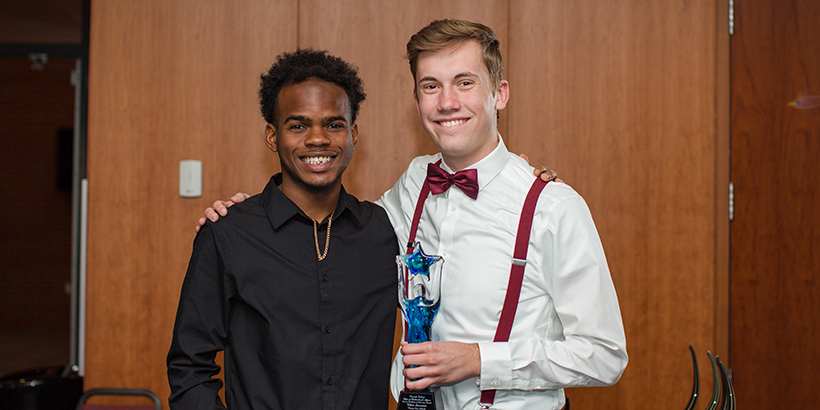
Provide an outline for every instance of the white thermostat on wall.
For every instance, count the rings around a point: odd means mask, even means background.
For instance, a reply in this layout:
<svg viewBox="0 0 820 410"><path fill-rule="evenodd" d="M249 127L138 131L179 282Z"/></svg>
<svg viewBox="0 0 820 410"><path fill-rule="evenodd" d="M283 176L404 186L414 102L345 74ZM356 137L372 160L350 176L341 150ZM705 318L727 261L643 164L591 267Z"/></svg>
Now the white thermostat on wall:
<svg viewBox="0 0 820 410"><path fill-rule="evenodd" d="M202 162L198 160L182 160L180 163L180 172L179 195L186 198L199 197L202 195Z"/></svg>

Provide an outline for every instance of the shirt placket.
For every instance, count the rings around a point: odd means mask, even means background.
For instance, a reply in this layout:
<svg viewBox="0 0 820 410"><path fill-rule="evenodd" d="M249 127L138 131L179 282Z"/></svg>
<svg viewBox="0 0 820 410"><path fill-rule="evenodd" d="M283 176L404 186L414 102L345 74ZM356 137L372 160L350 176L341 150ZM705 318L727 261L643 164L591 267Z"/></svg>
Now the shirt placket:
<svg viewBox="0 0 820 410"><path fill-rule="evenodd" d="M337 364L338 344L334 332L333 301L333 281L338 278L333 277L329 268L331 259L317 261L317 268L316 272L319 287L320 299L319 322L321 335L322 349L321 371L322 379L322 409L335 409L338 386ZM320 225L319 230L327 229L327 223Z"/></svg>
<svg viewBox="0 0 820 410"><path fill-rule="evenodd" d="M453 192L459 188L452 188L445 193L444 200L445 204L444 211L445 213L440 226L440 239L439 246L437 250L437 254L443 256L445 261L451 257L451 253L453 249L456 230L458 220L461 215L461 211L462 199L466 197L462 194ZM445 263L442 280L442 287L446 287L448 265L452 269L452 264Z"/></svg>

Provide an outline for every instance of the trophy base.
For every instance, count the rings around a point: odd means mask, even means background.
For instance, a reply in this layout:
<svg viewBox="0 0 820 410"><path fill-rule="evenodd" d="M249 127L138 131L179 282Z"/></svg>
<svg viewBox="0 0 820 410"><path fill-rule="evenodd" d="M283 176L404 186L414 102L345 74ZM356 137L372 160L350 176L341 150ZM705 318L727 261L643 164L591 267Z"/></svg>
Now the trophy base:
<svg viewBox="0 0 820 410"><path fill-rule="evenodd" d="M404 390L400 392L397 410L436 410L434 393L427 391L414 391Z"/></svg>

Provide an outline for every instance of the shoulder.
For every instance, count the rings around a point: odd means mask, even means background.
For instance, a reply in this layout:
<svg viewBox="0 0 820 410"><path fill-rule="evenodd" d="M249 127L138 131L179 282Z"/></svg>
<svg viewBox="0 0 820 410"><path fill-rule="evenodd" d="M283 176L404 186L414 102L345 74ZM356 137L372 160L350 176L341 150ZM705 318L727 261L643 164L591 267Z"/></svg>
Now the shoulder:
<svg viewBox="0 0 820 410"><path fill-rule="evenodd" d="M509 180L514 185L528 191L533 184L537 177L533 173L533 167L522 158L517 155L510 153L510 160L507 166L504 170L505 178ZM539 207L544 203L554 204L569 200L584 200L571 186L561 182L550 181L544 188L539 197Z"/></svg>
<svg viewBox="0 0 820 410"><path fill-rule="evenodd" d="M441 153L433 155L425 155L414 158L408 166L407 170L402 174L394 185L383 196L378 202L380 206L392 206L399 207L403 199L417 197L426 178L428 164L435 162L441 159Z"/></svg>
<svg viewBox="0 0 820 410"><path fill-rule="evenodd" d="M265 210L261 200L261 193L250 197L244 201L233 205L228 208L228 214L219 218L216 222L207 221L203 228L208 227L218 232L222 232L234 230L242 230L255 224L259 223L259 218L266 218Z"/></svg>
<svg viewBox="0 0 820 410"><path fill-rule="evenodd" d="M372 228L389 235L394 235L391 223L384 208L370 201L361 201L353 195L345 193L345 199L347 208L353 213L360 222L363 227Z"/></svg>
<svg viewBox="0 0 820 410"><path fill-rule="evenodd" d="M413 176L422 175L426 177L427 170L428 164L436 162L441 160L441 153L431 155L424 155L416 157L409 164L407 169L402 177L406 176Z"/></svg>

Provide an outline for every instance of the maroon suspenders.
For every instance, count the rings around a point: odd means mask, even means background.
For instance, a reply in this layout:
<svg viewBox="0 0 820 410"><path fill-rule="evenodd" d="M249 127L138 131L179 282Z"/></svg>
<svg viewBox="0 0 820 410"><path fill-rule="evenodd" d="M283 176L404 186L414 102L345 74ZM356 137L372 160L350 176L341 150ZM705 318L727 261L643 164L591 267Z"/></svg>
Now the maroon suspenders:
<svg viewBox="0 0 820 410"><path fill-rule="evenodd" d="M547 183L537 177L528 193L520 217L517 233L506 296L493 342L508 342L522 286L527 257L528 246L534 213L537 201L541 192ZM495 390L482 390L479 402L483 409L489 409L494 402Z"/></svg>
<svg viewBox="0 0 820 410"><path fill-rule="evenodd" d="M526 197L520 217L515 244L506 296L493 342L508 342L517 307L522 286L527 257L527 253L534 213L539 195L547 183L536 177ZM411 253L426 198L430 194L426 179L422 186L410 228L407 253ZM479 401L483 409L489 409L495 399L495 390L483 390Z"/></svg>

